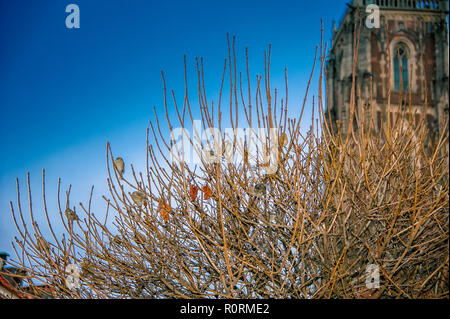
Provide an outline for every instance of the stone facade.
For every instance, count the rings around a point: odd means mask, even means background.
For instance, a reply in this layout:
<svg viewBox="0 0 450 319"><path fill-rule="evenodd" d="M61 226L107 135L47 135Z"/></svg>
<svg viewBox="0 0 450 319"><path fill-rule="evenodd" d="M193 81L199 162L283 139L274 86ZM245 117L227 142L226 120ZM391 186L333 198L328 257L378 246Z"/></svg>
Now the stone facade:
<svg viewBox="0 0 450 319"><path fill-rule="evenodd" d="M448 87L449 60L448 51L448 1L382 0L352 0L338 28L333 27L332 45L327 61L326 69L327 91L327 106L335 124L340 122L343 129L349 116L353 71L353 60L355 44L355 17L359 21L357 12L361 12L360 40L355 74L356 84L356 104L357 111L371 99L373 108L373 117L379 129L387 115L388 96L390 91L390 109L392 113L399 112L398 108L411 103L413 112L418 111L421 115L425 111L428 126L435 132L439 131L448 117L449 100ZM380 27L368 28L365 23L367 13L366 9L369 4L377 4L380 15Z"/></svg>

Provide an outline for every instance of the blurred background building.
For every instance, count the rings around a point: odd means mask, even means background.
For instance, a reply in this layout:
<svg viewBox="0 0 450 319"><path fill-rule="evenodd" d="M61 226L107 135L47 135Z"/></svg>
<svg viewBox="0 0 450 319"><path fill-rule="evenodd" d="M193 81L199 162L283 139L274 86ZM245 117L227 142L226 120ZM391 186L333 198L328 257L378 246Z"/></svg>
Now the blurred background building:
<svg viewBox="0 0 450 319"><path fill-rule="evenodd" d="M373 98L373 118L379 129L387 115L388 95L390 87L391 117L398 111L398 107L409 105L410 97L413 114L417 109L416 121L420 118L418 114L423 114L426 104L426 122L433 132L438 132L448 115L449 102L448 89L449 82L448 27L447 19L448 13L448 1L382 0L353 0L348 7L339 26L333 26L332 46L329 55L326 68L327 90L327 106L334 124L341 123L341 127L345 130L345 123L349 116L355 42L355 19L361 15L360 41L355 75L356 83L356 110ZM379 9L379 27L370 28L366 26L367 6L374 3ZM361 101L357 100L360 87Z"/></svg>
<svg viewBox="0 0 450 319"><path fill-rule="evenodd" d="M24 286L23 281L27 274L25 270L11 266L7 266L7 261L9 254L4 252L0 252L0 299L49 299L53 298L52 290L49 286L45 285L38 285L38 291L36 290L32 291L29 286Z"/></svg>

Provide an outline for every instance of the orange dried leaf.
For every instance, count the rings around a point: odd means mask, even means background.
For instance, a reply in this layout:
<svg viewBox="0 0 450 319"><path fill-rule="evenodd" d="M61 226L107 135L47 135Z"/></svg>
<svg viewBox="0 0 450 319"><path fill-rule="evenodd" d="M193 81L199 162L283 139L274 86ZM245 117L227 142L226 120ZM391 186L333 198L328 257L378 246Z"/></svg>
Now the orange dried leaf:
<svg viewBox="0 0 450 319"><path fill-rule="evenodd" d="M198 192L199 188L199 187L194 185L190 185L190 195L191 201L195 201L195 200L197 197Z"/></svg>
<svg viewBox="0 0 450 319"><path fill-rule="evenodd" d="M212 197L212 192L208 185L206 185L202 187L202 191L203 191L205 195L204 194L204 199L207 200Z"/></svg>
<svg viewBox="0 0 450 319"><path fill-rule="evenodd" d="M169 219L169 214L171 210L171 207L163 201L162 200L159 204L159 207L161 215L165 222L167 222Z"/></svg>

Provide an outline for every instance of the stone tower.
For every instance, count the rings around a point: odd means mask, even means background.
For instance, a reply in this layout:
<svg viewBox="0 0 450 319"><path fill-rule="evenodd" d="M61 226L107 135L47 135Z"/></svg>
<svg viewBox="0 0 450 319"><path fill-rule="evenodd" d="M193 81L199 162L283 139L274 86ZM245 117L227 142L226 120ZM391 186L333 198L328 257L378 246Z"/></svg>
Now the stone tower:
<svg viewBox="0 0 450 319"><path fill-rule="evenodd" d="M341 126L345 129L345 120L348 119L353 72L353 59L355 27L355 14L361 12L362 19L358 57L355 74L356 84L361 89L361 96L367 100L372 92L373 110L373 117L380 128L383 120L387 115L388 93L390 88L391 112L396 113L402 101L409 106L410 95L413 111L418 110L422 115L427 103L426 116L427 124L435 133L439 130L448 116L449 100L448 87L449 83L448 26L447 22L448 8L448 1L438 0L423 1L415 0L353 0L348 7L338 28L333 27L333 36L326 67L327 91L327 106L334 123L341 122ZM366 25L366 19L369 14L368 5L376 5L379 10L379 25ZM364 103L361 98L357 106Z"/></svg>

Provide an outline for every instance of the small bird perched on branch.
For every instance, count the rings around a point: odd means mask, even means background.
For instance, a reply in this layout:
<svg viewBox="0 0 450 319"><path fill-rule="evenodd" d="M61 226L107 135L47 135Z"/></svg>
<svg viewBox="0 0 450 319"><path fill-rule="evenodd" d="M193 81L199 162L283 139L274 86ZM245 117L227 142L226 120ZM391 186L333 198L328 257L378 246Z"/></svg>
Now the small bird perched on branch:
<svg viewBox="0 0 450 319"><path fill-rule="evenodd" d="M255 189L254 189L256 194L262 196L266 195L266 185L262 183L255 185Z"/></svg>
<svg viewBox="0 0 450 319"><path fill-rule="evenodd" d="M283 132L279 137L278 140L279 148L282 148L286 146L288 142L288 138L286 134L286 133Z"/></svg>
<svg viewBox="0 0 450 319"><path fill-rule="evenodd" d="M114 162L116 169L121 179L122 178L124 173L125 167L123 159L121 157L117 157Z"/></svg>
<svg viewBox="0 0 450 319"><path fill-rule="evenodd" d="M231 156L232 144L228 141L224 141L226 142L222 143L222 155L227 158Z"/></svg>
<svg viewBox="0 0 450 319"><path fill-rule="evenodd" d="M215 153L214 150L210 150L205 153L205 159L207 163L214 163L218 161L218 157Z"/></svg>
<svg viewBox="0 0 450 319"><path fill-rule="evenodd" d="M78 221L79 219L77 215L74 210L75 210L75 206L73 211L71 209L67 207L65 211L65 215L67 219L69 222Z"/></svg>
<svg viewBox="0 0 450 319"><path fill-rule="evenodd" d="M146 206L148 200L147 196L143 193L138 191L133 191L135 192L131 193L131 197L135 203L139 206L143 206L142 205Z"/></svg>
<svg viewBox="0 0 450 319"><path fill-rule="evenodd" d="M48 254L50 249L50 247L48 243L43 237L38 235L37 237L36 235L36 241L38 250L42 253Z"/></svg>

